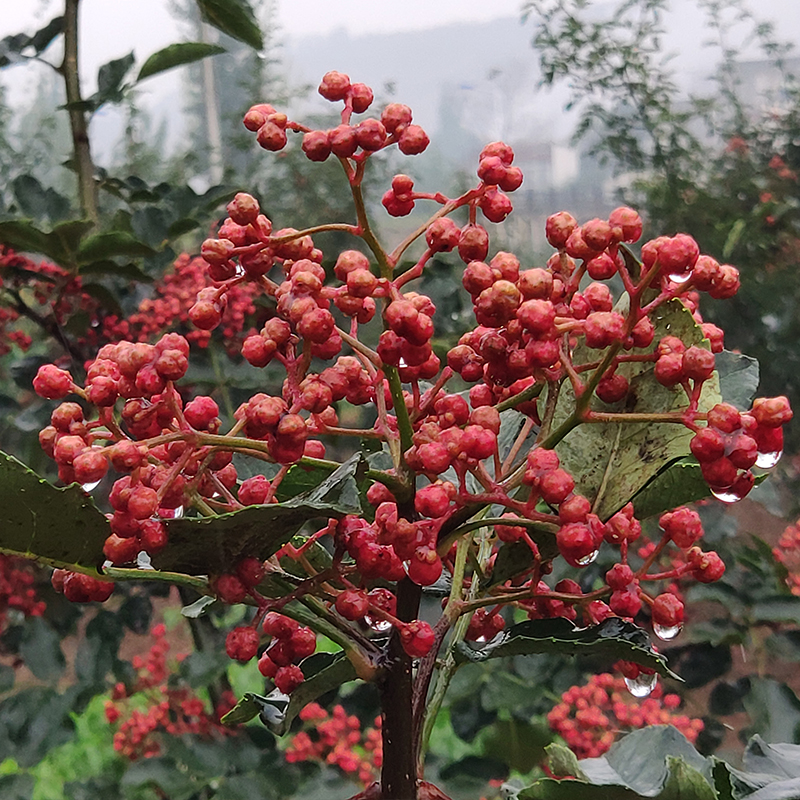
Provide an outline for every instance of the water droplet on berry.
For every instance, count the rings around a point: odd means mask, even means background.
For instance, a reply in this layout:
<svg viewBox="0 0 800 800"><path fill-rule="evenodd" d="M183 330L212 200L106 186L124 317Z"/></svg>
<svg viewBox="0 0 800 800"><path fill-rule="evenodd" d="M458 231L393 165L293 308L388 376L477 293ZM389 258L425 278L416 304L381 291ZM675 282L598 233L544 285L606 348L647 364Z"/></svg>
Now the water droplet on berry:
<svg viewBox="0 0 800 800"><path fill-rule="evenodd" d="M722 502L729 504L735 503L741 500L742 496L735 492L728 489L716 489L712 488L711 491L712 495Z"/></svg>
<svg viewBox="0 0 800 800"><path fill-rule="evenodd" d="M595 550L582 558L576 559L576 564L581 567L586 566L594 562L599 554L599 550Z"/></svg>
<svg viewBox="0 0 800 800"><path fill-rule="evenodd" d="M653 690L657 681L657 677L655 673L650 674L642 672L635 678L624 678L625 685L632 696L639 698L643 698L649 696Z"/></svg>
<svg viewBox="0 0 800 800"><path fill-rule="evenodd" d="M654 623L653 628L655 634L661 639L667 641L671 640L678 636L682 630L682 625L668 626L663 626L657 623Z"/></svg>
<svg viewBox="0 0 800 800"><path fill-rule="evenodd" d="M776 465L782 456L783 452L781 449L777 451L765 452L758 452L756 462L756 466L762 469L771 469Z"/></svg>
<svg viewBox="0 0 800 800"><path fill-rule="evenodd" d="M87 493L93 490L99 485L100 481L89 482L84 484L83 483L81 488Z"/></svg>
<svg viewBox="0 0 800 800"><path fill-rule="evenodd" d="M377 618L373 618L368 615L364 617L364 619L367 625L374 631L378 633L384 633L391 629L392 625L388 620Z"/></svg>
<svg viewBox="0 0 800 800"><path fill-rule="evenodd" d="M674 273L669 275L668 277L671 282L678 284L684 283L690 279L692 275L692 270L684 273Z"/></svg>

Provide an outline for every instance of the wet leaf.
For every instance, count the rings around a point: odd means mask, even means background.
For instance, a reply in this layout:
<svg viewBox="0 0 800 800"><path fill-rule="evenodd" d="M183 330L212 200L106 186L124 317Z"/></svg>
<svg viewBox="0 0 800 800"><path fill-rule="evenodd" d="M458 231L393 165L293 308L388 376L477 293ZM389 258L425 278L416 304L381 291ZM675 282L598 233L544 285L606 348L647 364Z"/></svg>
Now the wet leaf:
<svg viewBox="0 0 800 800"><path fill-rule="evenodd" d="M293 537L307 521L342 517L347 514L360 513L357 476L362 479L366 465L358 453L310 491L282 503L248 507L231 513L210 517L183 518L168 521L169 541L166 547L151 560L153 567L160 570L195 575L208 574L210 564L217 573L231 570L243 557L256 557L263 561L270 557Z"/></svg>
<svg viewBox="0 0 800 800"><path fill-rule="evenodd" d="M95 573L104 560L103 545L109 533L107 521L87 493L76 484L63 488L58 488L44 480L12 456L0 452L0 552L31 558L54 567L80 568L84 572Z"/></svg>
<svg viewBox="0 0 800 800"><path fill-rule="evenodd" d="M666 464L689 454L689 443L693 434L680 423L632 423L583 423L556 446L562 465L576 478L576 491L592 500L596 511L605 520L622 507L656 476ZM595 410L641 413L649 413L681 410L689 404L681 387L670 388L662 386L654 377L653 362L627 362L618 369L629 378L630 390L627 398L610 407L594 398L591 407ZM708 347L701 330L686 307L679 301L673 300L658 308L654 314L655 342L667 335L677 336L688 344ZM569 381L564 381L561 386L555 417L554 427L567 418L574 408L575 400ZM716 372L704 385L699 408L704 411L721 400ZM602 352L583 350L579 362L594 361L602 356Z"/></svg>
<svg viewBox="0 0 800 800"><path fill-rule="evenodd" d="M653 669L660 675L681 679L668 668L665 656L653 652L647 632L631 623L612 617L595 626L587 628L578 628L565 618L558 618L526 621L510 627L490 643L477 647L465 642L459 644L455 654L457 663L475 662L479 663L491 658L542 653L557 653L602 657L610 661L627 660Z"/></svg>

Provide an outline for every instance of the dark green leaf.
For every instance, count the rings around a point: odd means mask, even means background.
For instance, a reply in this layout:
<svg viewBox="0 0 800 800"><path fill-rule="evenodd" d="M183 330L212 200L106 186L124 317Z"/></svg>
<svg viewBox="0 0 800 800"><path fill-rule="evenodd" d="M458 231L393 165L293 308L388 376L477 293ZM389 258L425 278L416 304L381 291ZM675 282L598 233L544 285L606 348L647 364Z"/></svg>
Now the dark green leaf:
<svg viewBox="0 0 800 800"><path fill-rule="evenodd" d="M97 81L98 87L97 91L90 99L96 109L107 102L116 102L122 99L122 82L136 60L132 52L121 58L115 59L99 67Z"/></svg>
<svg viewBox="0 0 800 800"><path fill-rule="evenodd" d="M72 691L61 694L52 689L44 687L34 687L14 693L0 703L0 755L3 759L12 758L23 768L30 767L39 762L49 750L62 744L73 736L74 724L71 718L71 708L76 692Z"/></svg>
<svg viewBox="0 0 800 800"><path fill-rule="evenodd" d="M199 9L207 22L222 32L247 44L258 51L264 47L263 37L250 4L245 0L196 0Z"/></svg>
<svg viewBox="0 0 800 800"><path fill-rule="evenodd" d="M362 479L366 464L358 453L311 491L283 503L250 507L220 516L201 518L184 518L167 522L170 543L151 561L156 569L196 575L208 574L210 564L218 571L231 570L242 558L253 556L265 561L293 537L305 523L315 519L339 518L345 515L360 512L357 477Z"/></svg>
<svg viewBox="0 0 800 800"><path fill-rule="evenodd" d="M483 754L497 759L513 770L524 774L529 772L543 760L545 748L552 740L553 734L546 723L534 724L528 721L512 718L508 720L499 720L490 727L483 738Z"/></svg>
<svg viewBox="0 0 800 800"><path fill-rule="evenodd" d="M104 562L103 545L109 533L108 523L89 495L76 484L63 488L57 488L45 481L12 456L0 452L0 551L33 559L55 567L79 568L87 572L93 572Z"/></svg>
<svg viewBox="0 0 800 800"><path fill-rule="evenodd" d="M97 691L105 688L107 676L113 672L117 659L118 650L124 634L122 620L117 614L101 609L87 626L85 638L80 643L75 663L76 675L81 683Z"/></svg>
<svg viewBox="0 0 800 800"><path fill-rule="evenodd" d="M146 787L156 786L159 791L156 796L168 797L172 800L189 800L202 786L189 773L177 768L174 762L164 757L155 757L147 759L142 759L128 767L122 778L121 785L124 790L140 790Z"/></svg>
<svg viewBox="0 0 800 800"><path fill-rule="evenodd" d="M45 218L52 222L64 219L70 212L70 202L52 188L45 189L33 175L24 174L17 177L13 180L12 187L15 197L23 213L37 219Z"/></svg>
<svg viewBox="0 0 800 800"><path fill-rule="evenodd" d="M106 259L92 262L85 265L81 266L80 271L81 275L105 275L117 277L127 280L142 283L153 283L153 278L144 272L137 266L133 263L119 264L111 260Z"/></svg>
<svg viewBox="0 0 800 800"><path fill-rule="evenodd" d="M32 617L26 621L23 630L23 635L19 651L26 665L36 677L45 682L55 682L61 674L65 666L65 659L60 646L60 638L57 632L40 617Z"/></svg>
<svg viewBox="0 0 800 800"><path fill-rule="evenodd" d="M130 234L122 231L110 231L110 232L95 234L84 241L78 249L77 253L80 264L88 264L92 262L117 256L138 257L152 255L156 252L153 249Z"/></svg>
<svg viewBox="0 0 800 800"><path fill-rule="evenodd" d="M225 48L217 45L195 42L185 42L170 45L149 56L139 71L136 81L141 81L151 76L178 66L198 61L209 56L220 54L226 52Z"/></svg>
<svg viewBox="0 0 800 800"><path fill-rule="evenodd" d="M750 612L751 618L753 622L771 623L776 622L792 622L800 625L800 597L794 596L779 596L764 599L755 603Z"/></svg>
<svg viewBox="0 0 800 800"><path fill-rule="evenodd" d="M459 784L469 782L475 782L483 784L491 780L504 779L508 773L508 768L503 760L498 760L481 756L469 755L444 767L440 772L443 779Z"/></svg>
<svg viewBox="0 0 800 800"><path fill-rule="evenodd" d="M87 220L71 220L57 223L48 237L51 240L57 242L64 254L59 262L63 266L72 266L75 261L82 239L88 231L94 227L93 223Z"/></svg>
<svg viewBox="0 0 800 800"><path fill-rule="evenodd" d="M149 597L143 594L135 594L128 597L123 603L118 613L121 621L131 631L136 634L143 635L149 630L153 612L152 603Z"/></svg>
<svg viewBox="0 0 800 800"><path fill-rule="evenodd" d="M83 292L97 300L105 311L124 317L124 313L116 295L104 285L97 283L83 283L82 288Z"/></svg>
<svg viewBox="0 0 800 800"><path fill-rule="evenodd" d="M12 667L5 665L0 665L0 694L3 694L9 691L13 688L15 680L15 671Z"/></svg>
<svg viewBox="0 0 800 800"><path fill-rule="evenodd" d="M494 641L481 647L476 647L464 642L460 643L455 654L457 663L482 662L490 658L538 653L562 653L572 655L591 655L606 658L610 661L627 660L654 669L658 674L680 679L667 666L664 656L653 652L647 632L631 623L612 617L595 626L588 628L578 628L564 618L526 621L510 627Z"/></svg>
<svg viewBox="0 0 800 800"><path fill-rule="evenodd" d="M35 50L37 55L41 53L48 47L52 40L63 32L64 24L64 16L57 16L50 21L47 25L36 32L31 38L29 43Z"/></svg>
<svg viewBox="0 0 800 800"><path fill-rule="evenodd" d="M331 475L331 470L324 467L308 467L297 464L290 468L277 490L276 497L280 503L304 493L309 492L322 483L325 479Z"/></svg>
<svg viewBox="0 0 800 800"><path fill-rule="evenodd" d="M8 220L0 223L0 242L21 251L32 252L53 256L49 251L50 243L46 234L37 228L29 220Z"/></svg>
<svg viewBox="0 0 800 800"><path fill-rule="evenodd" d="M682 505L709 497L711 493L701 471L700 466L692 457L678 459L667 466L660 472L635 495L632 500L636 517L642 519L656 516Z"/></svg>
<svg viewBox="0 0 800 800"><path fill-rule="evenodd" d="M221 719L226 726L244 723L260 715L262 722L278 735L283 735L302 708L328 692L356 678L356 672L344 653L317 653L302 661L300 665L306 679L289 697L276 689L266 697L247 692L233 709Z"/></svg>
<svg viewBox="0 0 800 800"><path fill-rule="evenodd" d="M533 554L531 548L524 540L511 543L505 543L499 548L491 573L485 586L492 586L503 583L513 577L528 570L533 562ZM539 548L541 556L545 559L555 558L558 554L555 536L552 532L526 528L529 535Z"/></svg>
<svg viewBox="0 0 800 800"><path fill-rule="evenodd" d="M749 410L758 388L760 375L759 365L757 360L746 355L725 350L715 356L716 366L719 376L720 393L724 402L732 404L740 410Z"/></svg>
<svg viewBox="0 0 800 800"><path fill-rule="evenodd" d="M34 786L34 780L33 776L28 774L19 773L17 774L11 774L0 777L0 795L6 800L28 800L33 796Z"/></svg>

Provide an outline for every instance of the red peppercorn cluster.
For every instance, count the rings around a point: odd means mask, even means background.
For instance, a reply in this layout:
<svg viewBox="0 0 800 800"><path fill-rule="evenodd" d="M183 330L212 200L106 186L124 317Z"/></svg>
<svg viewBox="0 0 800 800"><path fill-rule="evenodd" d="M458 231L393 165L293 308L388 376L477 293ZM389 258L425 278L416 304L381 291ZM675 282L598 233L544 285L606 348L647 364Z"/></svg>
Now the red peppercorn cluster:
<svg viewBox="0 0 800 800"><path fill-rule="evenodd" d="M561 701L548 714L548 722L552 730L563 738L568 747L580 758L594 758L606 753L619 734L651 725L670 724L682 732L693 744L704 727L703 721L676 712L680 708L681 700L677 694L665 694L659 685L655 687L649 697L638 702L632 699L626 691L623 679L608 673L592 676L584 686L573 686L561 695Z"/></svg>
<svg viewBox="0 0 800 800"><path fill-rule="evenodd" d="M39 598L35 587L36 577L33 565L27 560L0 554L0 632L4 629L8 612L12 610L27 617L34 616L41 616L46 608L46 604Z"/></svg>
<svg viewBox="0 0 800 800"><path fill-rule="evenodd" d="M321 95L344 105L341 125L330 131L309 130L266 103L251 107L243 122L266 150L282 149L289 130L303 134L303 151L314 162L336 155L352 190L357 223L275 229L253 196L241 191L230 202L221 229L200 248L208 280L200 280L195 261L160 299L165 313L191 286L196 295L185 316L204 333L222 325L227 338L241 333L255 292L269 299L259 328L241 336L241 355L255 370L278 364L287 375L279 390L259 392L242 403L225 432L215 400L178 391L191 357L188 338L166 332L153 344L126 341L101 348L82 387L56 365L44 365L33 383L40 396L59 400L74 392L83 403L63 402L40 437L65 481L95 482L110 465L121 475L112 486L106 558L114 564L132 563L169 545L164 520L184 511L206 515L273 503L285 477L309 466L334 470L317 435L377 443L381 460L367 461L363 514L342 516L339 509L304 531L305 543L287 543L267 565L250 557L224 569L210 564L208 590L224 602L256 605L253 621L230 632L225 648L232 658L247 662L261 650L260 621L271 640L258 665L283 693L291 693L303 680L302 660L314 651L314 633L291 620L293 602L311 593L326 606L327 621L381 661L382 635L392 630L409 656L428 664L459 614L473 614L466 638L486 642L503 630L502 608L511 602L534 618L562 616L594 625L612 615L630 619L649 616L656 634L667 640L681 630L684 605L673 589L679 578L716 581L725 569L718 556L697 546L703 531L696 513L682 507L661 516L663 535L638 565L629 560L630 547L642 534L631 502L600 518L596 499L575 490L582 478L564 468L556 449L571 430L585 423L676 423L694 432L692 449L711 488L720 496L742 496L762 453L775 460L783 426L792 416L785 398L761 399L746 413L704 400L723 332L701 320L698 292L725 299L739 288L736 269L702 255L693 239L681 234L644 243L639 261L629 247L642 236L642 220L627 206L581 224L566 211L547 218L546 237L556 251L543 266L523 266L513 252L491 251L489 234L477 215L498 223L512 210L508 197L523 181L510 146L494 141L479 153L477 184L456 198L415 192L412 179L396 174L382 203L391 215L406 215L424 199L440 206L427 222L390 252L382 247L370 226L361 188L368 157L394 143L406 155L423 151L428 140L404 105L391 104L377 117L352 123L373 101L369 88L333 71L322 78ZM434 349L437 311L431 298L412 288L436 255L456 252L465 264L461 283L472 299L476 324L446 355L447 367ZM396 601L401 589L447 584L456 575L463 598L449 597L436 628ZM618 548L619 557L602 584L587 591L569 577L550 585L556 555L578 569L590 563L602 546ZM634 378L650 379L652 372L668 399L662 412L626 413ZM285 598L265 597L258 590L266 571L290 565L302 578ZM352 234L357 246L326 258L311 236L328 231ZM233 453L275 462L274 472L239 481ZM491 583L502 546L522 544L517 573ZM504 411L514 408L521 427L513 443L500 445ZM305 556L320 541L326 543L331 565L318 571ZM661 313L681 316L689 332L676 325L654 342ZM355 428L346 406L368 405L368 428ZM681 552L667 568L654 567L667 548ZM565 400L574 405L567 423L555 425ZM410 267L404 256L416 241L422 254ZM648 681L636 665L624 667L630 680ZM480 549L464 537L483 525ZM609 280L624 288L624 303L613 297ZM457 225L450 214L464 208L468 222ZM456 375L472 386L464 393L451 384ZM235 323L224 316L239 303Z"/></svg>
<svg viewBox="0 0 800 800"><path fill-rule="evenodd" d="M112 595L114 586L113 582L103 580L87 574L61 569L55 569L51 577L51 582L54 589L72 602L80 603L95 602L104 602Z"/></svg>
<svg viewBox="0 0 800 800"><path fill-rule="evenodd" d="M317 762L337 767L347 776L357 780L367 787L377 779L382 762L381 718L376 716L372 726L362 728L360 720L355 715L348 715L341 705L335 705L330 714L317 703L309 703L299 714L304 728L293 736L285 752L286 761L290 763L305 762Z"/></svg>
<svg viewBox="0 0 800 800"><path fill-rule="evenodd" d="M111 698L105 705L106 720L113 725L122 720L114 734L113 745L116 752L132 761L156 756L161 753L160 735L178 736L191 734L207 738L229 735L232 731L219 723L219 719L234 705L235 699L229 692L213 715L207 711L205 703L190 688L177 684L166 658L170 648L164 624L158 624L150 631L155 641L146 657L136 656L131 661L137 677L130 688L120 682L114 687ZM145 709L138 707L144 697L148 705Z"/></svg>
<svg viewBox="0 0 800 800"><path fill-rule="evenodd" d="M744 497L753 487L755 480L752 467L770 468L776 464L783 451L783 433L782 426L791 420L793 415L786 396L771 398L756 398L750 412L742 413L729 404L718 404L708 411L706 427L698 430L691 442L691 451L701 465L704 477L716 496L728 502Z"/></svg>

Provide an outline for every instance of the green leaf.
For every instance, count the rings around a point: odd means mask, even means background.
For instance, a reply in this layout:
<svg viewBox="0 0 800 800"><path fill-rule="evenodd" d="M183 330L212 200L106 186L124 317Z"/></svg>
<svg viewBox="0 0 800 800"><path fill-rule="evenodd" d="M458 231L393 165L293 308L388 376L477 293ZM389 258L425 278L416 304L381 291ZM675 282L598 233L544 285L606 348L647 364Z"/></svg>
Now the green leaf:
<svg viewBox="0 0 800 800"><path fill-rule="evenodd" d="M196 619L204 615L208 607L215 602L217 598L205 595L196 600L195 602L181 608L181 614L185 617L192 619Z"/></svg>
<svg viewBox="0 0 800 800"><path fill-rule="evenodd" d="M580 768L578 760L574 752L564 745L556 742L549 745L545 748L548 766L551 772L558 778L569 777L575 777L583 779L586 777Z"/></svg>
<svg viewBox="0 0 800 800"><path fill-rule="evenodd" d="M89 495L76 484L61 488L54 487L12 456L0 452L0 552L30 558L54 567L75 568L94 575L104 561L103 546L109 532L108 523Z"/></svg>
<svg viewBox="0 0 800 800"><path fill-rule="evenodd" d="M208 574L210 565L219 573L232 569L242 558L254 556L263 561L270 557L293 537L306 522L317 519L339 518L347 514L360 513L357 476L363 476L366 464L358 453L311 491L283 503L250 507L219 516L200 518L184 518L168 521L169 541L165 549L152 558L152 564L156 569L193 575Z"/></svg>
<svg viewBox="0 0 800 800"><path fill-rule="evenodd" d="M479 648L465 642L460 642L454 655L457 663L479 663L491 658L539 653L562 653L570 655L598 656L612 661L627 660L653 669L660 675L681 679L668 668L665 656L653 652L647 632L631 623L612 616L595 627L578 628L564 618L526 621L510 627L495 640Z"/></svg>
<svg viewBox="0 0 800 800"><path fill-rule="evenodd" d="M23 213L35 218L45 218L52 222L65 218L70 212L70 202L52 188L45 189L35 177L28 174L17 176L12 182L12 188L15 197Z"/></svg>
<svg viewBox="0 0 800 800"><path fill-rule="evenodd" d="M63 33L64 23L64 16L57 16L51 20L46 26L38 30L30 39L29 46L34 47L37 55L43 52L57 36Z"/></svg>
<svg viewBox="0 0 800 800"><path fill-rule="evenodd" d="M263 37L250 4L245 0L196 0L199 9L205 21L224 33L247 44L257 50L261 50L264 46Z"/></svg>
<svg viewBox="0 0 800 800"><path fill-rule="evenodd" d="M192 63L207 57L227 52L224 48L218 45L196 42L185 42L170 45L151 55L142 66L136 78L137 82L141 81L151 76L182 65Z"/></svg>
<svg viewBox="0 0 800 800"><path fill-rule="evenodd" d="M149 793L143 796L168 797L172 800L188 800L202 788L200 782L187 772L177 768L173 761L165 757L156 757L140 760L129 766L123 775L121 782L126 797L131 797L130 790L140 790L132 796L142 797L141 790L147 787L155 786L159 791L154 794Z"/></svg>
<svg viewBox="0 0 800 800"><path fill-rule="evenodd" d="M276 497L280 503L304 493L312 491L331 475L331 470L327 468L318 466L309 467L296 464L290 468L277 490Z"/></svg>
<svg viewBox="0 0 800 800"><path fill-rule="evenodd" d="M792 622L800 625L800 597L794 596L777 596L757 601L751 608L750 615L752 622L757 623Z"/></svg>
<svg viewBox="0 0 800 800"><path fill-rule="evenodd" d="M305 677L303 683L289 696L275 690L265 697L247 692L236 706L222 718L222 722L227 725L240 724L260 715L262 722L279 736L285 734L298 713L309 703L330 691L356 678L356 673L351 663L343 652L337 653L317 653L303 660L300 665Z"/></svg>
<svg viewBox="0 0 800 800"><path fill-rule="evenodd" d="M122 99L122 82L136 60L132 51L124 57L107 62L99 67L97 81L98 87L97 91L90 99L96 109L108 101L116 102Z"/></svg>
<svg viewBox="0 0 800 800"><path fill-rule="evenodd" d="M80 271L81 275L106 275L140 283L153 283L153 278L144 272L137 266L133 263L123 264L119 264L113 260L104 259L81 266Z"/></svg>
<svg viewBox="0 0 800 800"><path fill-rule="evenodd" d="M632 498L636 518L643 519L656 516L682 505L709 497L711 493L701 471L700 466L692 456L674 461L661 471L636 494Z"/></svg>
<svg viewBox="0 0 800 800"><path fill-rule="evenodd" d="M546 746L552 741L553 733L545 723L536 724L513 717L508 720L497 720L484 734L482 741L482 754L497 759L513 770L522 773L528 773L543 760Z"/></svg>
<svg viewBox="0 0 800 800"><path fill-rule="evenodd" d="M750 732L758 733L767 742L785 742L796 743L800 742L800 700L789 686L771 679L752 677L750 691L742 700L752 722Z"/></svg>
<svg viewBox="0 0 800 800"><path fill-rule="evenodd" d="M26 665L37 679L47 682L54 682L59 678L65 667L65 658L60 646L60 638L57 632L40 617L32 617L25 622L19 651Z"/></svg>
<svg viewBox="0 0 800 800"><path fill-rule="evenodd" d="M743 756L743 763L747 770L756 773L761 773L789 778L800 778L800 746L793 744L769 744L756 734L748 743Z"/></svg>
<svg viewBox="0 0 800 800"><path fill-rule="evenodd" d="M513 577L530 569L533 562L533 552L524 540L511 543L505 543L499 549L492 569L484 588L503 583ZM559 552L557 547L555 535L548 531L541 530L525 527L531 539L538 545L542 559L548 560L556 557Z"/></svg>
<svg viewBox="0 0 800 800"><path fill-rule="evenodd" d="M92 262L117 256L139 257L152 255L156 252L147 245L139 241L129 233L122 231L111 231L93 235L86 239L78 248L77 255L80 264L88 264Z"/></svg>
<svg viewBox="0 0 800 800"><path fill-rule="evenodd" d="M689 455L689 443L693 433L680 423L634 423L583 423L556 446L563 467L576 477L576 491L592 501L599 516L605 520L622 507L658 474L665 464ZM630 381L630 390L627 398L611 408L594 397L592 409L645 413L683 410L689 403L681 387L665 388L654 377L654 363L648 362L626 362L618 368ZM688 310L679 300L672 300L659 307L654 313L655 341L666 335L678 336L688 345L708 346L701 329ZM569 381L564 381L561 386L554 422L554 427L567 418L574 408L575 400ZM704 383L699 406L701 411L706 410L721 400L716 375ZM602 352L583 350L578 363L597 360ZM647 351L631 350L634 354Z"/></svg>
<svg viewBox="0 0 800 800"><path fill-rule="evenodd" d="M715 363L719 378L720 393L723 401L735 406L738 410L749 410L758 389L760 377L759 365L757 360L744 354L724 350L716 355Z"/></svg>
<svg viewBox="0 0 800 800"><path fill-rule="evenodd" d="M713 761L700 755L682 734L671 726L651 726L629 733L614 744L605 756L564 764L563 753L558 767L571 771L577 769L578 779L559 781L546 778L520 791L518 800L551 800L573 798L577 800L630 800L634 798L656 798L660 800L716 800L717 795L712 782ZM548 748L548 754L555 751Z"/></svg>
<svg viewBox="0 0 800 800"><path fill-rule="evenodd" d="M100 303L104 310L115 314L124 317L124 313L117 297L111 290L99 283L84 283L81 288L88 295L92 297Z"/></svg>
<svg viewBox="0 0 800 800"><path fill-rule="evenodd" d="M37 228L28 220L11 220L0 222L0 242L21 251L32 252L50 255L49 250L50 245L46 234Z"/></svg>

